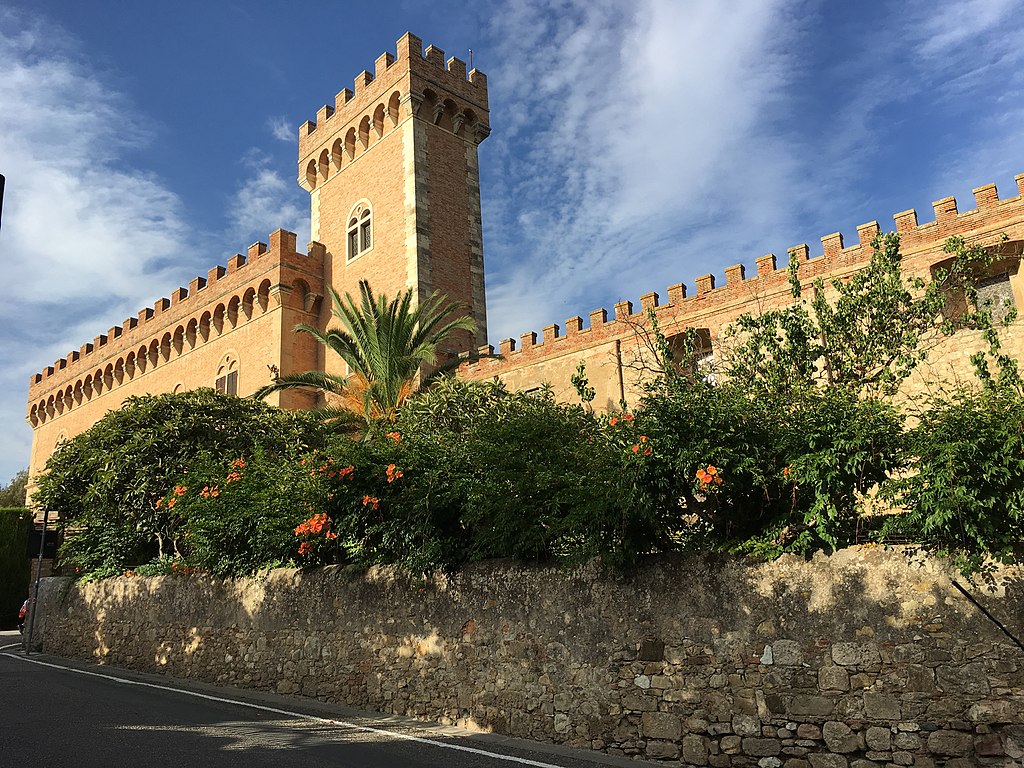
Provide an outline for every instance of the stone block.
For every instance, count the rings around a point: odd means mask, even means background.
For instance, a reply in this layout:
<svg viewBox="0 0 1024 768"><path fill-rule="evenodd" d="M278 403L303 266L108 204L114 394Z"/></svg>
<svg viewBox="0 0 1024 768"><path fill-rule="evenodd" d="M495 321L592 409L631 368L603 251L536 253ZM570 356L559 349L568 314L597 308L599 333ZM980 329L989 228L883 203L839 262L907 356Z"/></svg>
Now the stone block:
<svg viewBox="0 0 1024 768"><path fill-rule="evenodd" d="M847 724L835 721L829 721L823 725L823 737L828 748L833 752L843 754L851 753L858 749L858 737Z"/></svg>
<svg viewBox="0 0 1024 768"><path fill-rule="evenodd" d="M758 760L758 764L759 768L781 768L783 764L782 760L776 757L765 757Z"/></svg>
<svg viewBox="0 0 1024 768"><path fill-rule="evenodd" d="M998 734L992 733L979 736L974 739L974 747L975 751L979 756L992 757L1003 755L1005 751L1001 740Z"/></svg>
<svg viewBox="0 0 1024 768"><path fill-rule="evenodd" d="M914 764L914 756L912 753L905 751L895 751L892 756L892 762L901 766L910 766Z"/></svg>
<svg viewBox="0 0 1024 768"><path fill-rule="evenodd" d="M941 755L960 756L968 754L974 745L971 733L946 730L937 730L929 734L927 741L927 747L930 752Z"/></svg>
<svg viewBox="0 0 1024 768"><path fill-rule="evenodd" d="M901 716L901 711L899 702L895 697L885 694L870 692L864 692L864 699L865 713L869 719L878 720L898 721Z"/></svg>
<svg viewBox="0 0 1024 768"><path fill-rule="evenodd" d="M1024 725L1016 725L1003 728L1003 734L1005 741L1004 748L1007 756L1016 760L1024 759Z"/></svg>
<svg viewBox="0 0 1024 768"><path fill-rule="evenodd" d="M646 746L645 753L648 758L655 759L674 759L678 758L680 751L678 744L670 741L649 740Z"/></svg>
<svg viewBox="0 0 1024 768"><path fill-rule="evenodd" d="M783 768L811 768L811 765L809 761L801 758L792 758L785 761Z"/></svg>
<svg viewBox="0 0 1024 768"><path fill-rule="evenodd" d="M797 736L802 739L819 739L822 737L822 733L821 729L818 725L810 723L802 723L797 728Z"/></svg>
<svg viewBox="0 0 1024 768"><path fill-rule="evenodd" d="M804 654L799 643L792 640L779 640L772 644L774 662L775 665L788 666L798 666L803 663Z"/></svg>
<svg viewBox="0 0 1024 768"><path fill-rule="evenodd" d="M554 732L563 734L568 732L570 729L570 718L566 713L560 712L554 715Z"/></svg>
<svg viewBox="0 0 1024 768"><path fill-rule="evenodd" d="M781 752L782 746L780 741L775 739L747 737L742 739L742 750L744 754L755 757L778 756Z"/></svg>
<svg viewBox="0 0 1024 768"><path fill-rule="evenodd" d="M879 664L881 660L878 650L872 645L856 643L845 642L833 644L831 651L833 663L843 666L874 666Z"/></svg>
<svg viewBox="0 0 1024 768"><path fill-rule="evenodd" d="M820 669L818 675L818 687L822 690L833 690L848 691L850 686L849 673L843 666L827 666Z"/></svg>
<svg viewBox="0 0 1024 768"><path fill-rule="evenodd" d="M890 750L892 743L892 735L889 728L874 726L868 728L865 735L866 744L868 749L876 751L886 751Z"/></svg>
<svg viewBox="0 0 1024 768"><path fill-rule="evenodd" d="M709 750L705 738L696 734L688 734L682 738L681 749L682 759L685 763L700 766L708 765Z"/></svg>
<svg viewBox="0 0 1024 768"><path fill-rule="evenodd" d="M741 737L733 735L723 736L720 742L721 749L724 753L731 754L737 754L741 751L742 743Z"/></svg>
<svg viewBox="0 0 1024 768"><path fill-rule="evenodd" d="M670 713L656 712L645 712L641 719L641 732L644 737L650 739L656 739L679 740L682 734L682 725L679 717Z"/></svg>
<svg viewBox="0 0 1024 768"><path fill-rule="evenodd" d="M796 695L790 702L788 709L788 713L794 715L806 715L820 717L826 717L832 714L834 707L834 702L831 698L813 695Z"/></svg>
<svg viewBox="0 0 1024 768"><path fill-rule="evenodd" d="M906 750L915 750L921 748L921 740L916 734L910 733L906 733L901 731L892 736L892 743L896 748Z"/></svg>
<svg viewBox="0 0 1024 768"><path fill-rule="evenodd" d="M807 756L813 768L848 768L848 761L846 757L840 754L820 753L814 753Z"/></svg>
<svg viewBox="0 0 1024 768"><path fill-rule="evenodd" d="M761 734L761 722L756 716L739 714L733 717L732 722L733 732L740 736L756 736Z"/></svg>
<svg viewBox="0 0 1024 768"><path fill-rule="evenodd" d="M989 695L990 687L984 666L980 661L962 665L963 666L941 665L936 670L936 679L939 686L946 694L971 695Z"/></svg>

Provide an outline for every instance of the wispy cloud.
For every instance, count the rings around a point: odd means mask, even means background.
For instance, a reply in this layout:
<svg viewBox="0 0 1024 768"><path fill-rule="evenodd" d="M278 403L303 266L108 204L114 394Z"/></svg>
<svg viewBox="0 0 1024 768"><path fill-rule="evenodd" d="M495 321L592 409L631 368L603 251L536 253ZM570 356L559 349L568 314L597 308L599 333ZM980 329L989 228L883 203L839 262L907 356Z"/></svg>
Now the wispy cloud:
<svg viewBox="0 0 1024 768"><path fill-rule="evenodd" d="M265 239L270 230L280 227L295 232L300 248L310 240L310 228L308 196L297 185L293 179L286 178L274 170L267 155L257 149L251 149L242 160L243 176L229 204L229 237L231 242L252 242Z"/></svg>
<svg viewBox="0 0 1024 768"><path fill-rule="evenodd" d="M553 312L587 310L576 303L594 297L612 301L652 289L651 275L687 279L727 260L707 225L729 226L732 248L741 250L784 226L792 216L793 200L806 193L797 147L774 139L788 130L781 118L793 67L786 50L797 25L787 4L747 0L726 3L679 3L655 0L634 4L629 15L618 2L560 2L553 11L550 3L517 0L494 20L494 38L502 41L498 76L492 78L496 148L501 179L515 180L487 193L491 238L486 246L497 269L491 275L491 337L508 335L549 320ZM792 197L784 201L771 190L788 185ZM548 307L543 315L526 316L524 308ZM502 243L515 243L515 253Z"/></svg>
<svg viewBox="0 0 1024 768"><path fill-rule="evenodd" d="M942 4L928 2L917 9L923 19L917 27L919 39L915 47L917 55L932 61L938 60L948 62L951 53L970 46L975 60L984 60L988 52L973 45L979 37L988 33L1019 15L1021 5L1015 0L961 0ZM1006 46L1019 50L1019 38L1013 35L1001 34Z"/></svg>
<svg viewBox="0 0 1024 768"><path fill-rule="evenodd" d="M266 122L273 138L283 142L292 143L296 141L297 132L291 122L285 116L273 116Z"/></svg>
<svg viewBox="0 0 1024 768"><path fill-rule="evenodd" d="M3 228L0 235L8 297L0 306L0 322L7 331L0 355L0 388L5 393L0 418L7 425L22 420L29 373L82 343L126 314L133 314L138 305L171 283L167 265L187 241L180 200L159 181L125 162L129 152L148 141L147 131L120 97L78 57L71 42L52 24L43 25L10 12L0 12L0 157L7 180ZM8 463L0 474L11 474L27 457L31 434L26 428L0 431L0 454ZM95 319L101 310L107 321Z"/></svg>

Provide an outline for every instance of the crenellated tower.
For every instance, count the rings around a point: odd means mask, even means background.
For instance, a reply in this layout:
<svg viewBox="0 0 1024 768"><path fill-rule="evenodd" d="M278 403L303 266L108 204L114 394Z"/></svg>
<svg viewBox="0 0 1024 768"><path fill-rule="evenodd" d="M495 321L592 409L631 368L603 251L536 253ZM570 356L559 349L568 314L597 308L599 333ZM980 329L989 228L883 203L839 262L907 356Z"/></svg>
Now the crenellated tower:
<svg viewBox="0 0 1024 768"><path fill-rule="evenodd" d="M420 38L408 33L397 42L397 56L385 52L376 61L374 74L364 71L356 77L354 90L345 89L317 112L316 121L303 123L299 132L299 184L311 194L312 239L326 246L325 281L340 292L358 294L358 282L365 278L378 295L391 296L410 287L420 301L436 290L465 307L478 324L474 339L465 333L452 352L463 352L487 343L478 148L489 133L486 75L475 69L467 74L465 63L430 45L424 52ZM325 302L323 320L329 321L329 302Z"/></svg>

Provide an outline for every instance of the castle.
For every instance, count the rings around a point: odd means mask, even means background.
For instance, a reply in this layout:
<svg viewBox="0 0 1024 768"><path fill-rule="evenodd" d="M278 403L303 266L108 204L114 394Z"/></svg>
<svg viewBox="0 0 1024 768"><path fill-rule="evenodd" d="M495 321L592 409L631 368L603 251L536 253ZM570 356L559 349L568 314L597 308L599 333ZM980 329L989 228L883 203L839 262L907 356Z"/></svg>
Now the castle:
<svg viewBox="0 0 1024 768"><path fill-rule="evenodd" d="M29 476L37 475L58 443L81 432L130 396L211 386L230 394L247 395L281 375L316 369L345 373L310 336L292 332L298 322L324 327L332 320L326 287L356 294L359 280L367 279L377 294L390 296L411 287L420 301L436 289L469 309L478 331L457 337L452 353L495 352L487 343L478 147L490 132L486 75L456 59L406 33L397 43L397 55L381 54L372 73L365 71L299 130L299 184L310 193L312 242L298 251L295 234L281 230L197 278L30 377L27 418L34 431ZM653 292L615 305L612 316L603 308L557 325L500 342L498 358L469 356L458 375L476 379L500 377L513 389L531 389L550 382L561 399L576 396L568 379L582 360L602 409L635 400L639 384L631 365L640 351L636 332L652 308L669 339L687 328L697 328L710 360L724 328L743 312L790 302L788 275L771 253L756 260L756 274L748 275L743 265L728 267L721 287L710 274L696 278L692 290L682 283L668 287L665 297ZM934 202L935 221L920 224L914 209L895 214L907 271L927 277L946 257L941 246L953 234L1006 255L977 283L982 294L1024 306L1024 277L1017 273L1024 239L1024 174L1016 176L1018 194L1001 200L993 184L974 189L975 210L960 212L953 197ZM857 227L857 243L847 247L840 232L821 237L822 253L813 257L807 244L790 249L801 262L801 280L850 274L867 264L878 222ZM918 377L937 380L961 375L980 340L963 333L941 348ZM291 389L271 396L268 401L290 409L315 406L315 396ZM1017 321L1003 346L1014 356L1024 357L1024 336Z"/></svg>

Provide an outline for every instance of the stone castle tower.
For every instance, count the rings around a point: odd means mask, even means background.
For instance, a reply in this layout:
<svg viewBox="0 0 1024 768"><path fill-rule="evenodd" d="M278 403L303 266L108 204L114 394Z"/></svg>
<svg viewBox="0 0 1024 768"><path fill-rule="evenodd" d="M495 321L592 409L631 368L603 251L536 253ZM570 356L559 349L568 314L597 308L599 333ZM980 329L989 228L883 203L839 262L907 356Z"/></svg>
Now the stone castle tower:
<svg viewBox="0 0 1024 768"><path fill-rule="evenodd" d="M269 245L259 242L183 286L31 376L26 417L34 430L30 472L34 478L59 442L79 434L130 396L213 387L228 394L249 395L274 377L317 369L340 374L341 361L329 355L310 336L293 332L298 322L324 329L332 322L330 301L323 301L328 286L357 296L359 280L366 279L377 295L390 298L411 287L418 302L439 290L476 320L476 332L453 338L446 353L463 353L484 345L487 338L477 146L489 133L486 76L431 46L424 51L420 39L408 33L398 41L396 55L386 53L377 58L374 75L364 71L356 78L354 90L345 89L299 130L299 183L311 193L312 243L298 250L295 234L281 230L270 233ZM268 401L291 409L316 406L316 398L299 390L271 394Z"/></svg>
<svg viewBox="0 0 1024 768"><path fill-rule="evenodd" d="M436 290L464 307L476 322L476 334L457 339L454 351L465 351L485 344L487 336L482 245L478 145L489 135L486 75L474 69L467 75L465 63L432 46L423 51L420 39L408 33L397 42L397 57L385 52L376 60L374 76L364 70L355 80L354 91L343 89L336 97L334 106L323 105L313 122L302 124L299 133L299 184L310 193L312 238L325 246L324 282L343 294L358 296L358 281L366 279L378 296L392 297L410 287L420 302ZM323 302L321 323L330 321L330 302Z"/></svg>
<svg viewBox="0 0 1024 768"><path fill-rule="evenodd" d="M359 280L366 279L378 295L390 298L411 287L419 301L439 290L476 319L477 332L454 339L448 352L488 351L477 147L489 133L487 77L430 45L424 52L420 39L408 33L398 41L396 56L386 52L377 59L374 74L365 71L299 131L299 183L311 194L312 242L302 250L293 233L280 230L187 283L30 376L26 416L34 431L29 473L34 478L60 441L76 436L131 396L211 387L246 397L277 376L313 370L341 373L341 364L310 337L293 331L298 322L325 328L332 322L327 287L357 295ZM575 400L571 374L582 360L596 390L595 408L613 409L642 395L642 380L630 380L631 363L644 353L636 330L653 311L668 338L694 327L708 340L710 359L725 330L742 312L787 305L791 299L788 270L769 254L756 259L756 275L740 264L726 268L724 286L711 273L697 277L691 291L682 282L669 286L663 299L654 291L615 304L613 314L602 308L541 329L499 341L500 358L466 359L457 374L470 379L500 378L512 390L529 390L551 382L557 398ZM1024 270L1018 269L1024 245L1024 174L1016 176L1017 194L1000 198L993 183L974 189L975 209L960 212L953 197L934 202L935 221L920 223L915 210L895 214L907 271L926 279L947 257L942 245L950 235L996 250L1002 256L989 275L979 275L979 288L1024 309ZM846 245L840 232L822 237L819 256L804 243L789 250L801 264L802 279L847 277L868 263L878 222L857 227L857 244ZM955 380L984 341L961 332L935 353L930 368L918 372L930 381ZM1019 318L1007 333L1003 349L1024 360L1024 326ZM291 390L269 400L288 409L315 406L315 397Z"/></svg>

